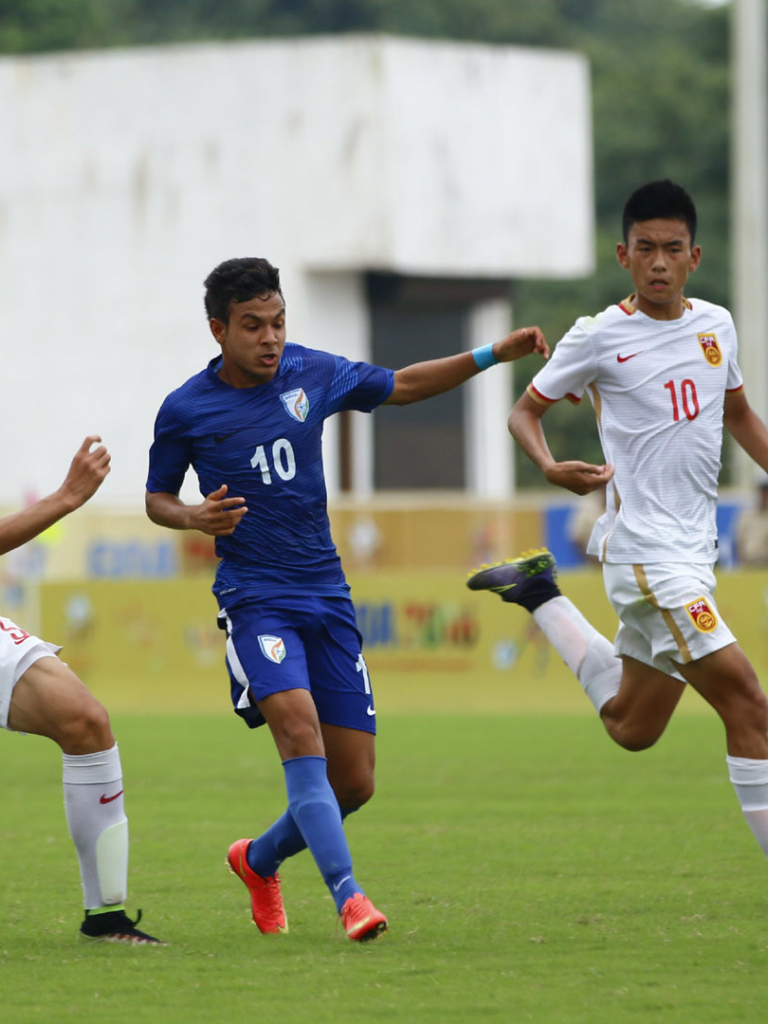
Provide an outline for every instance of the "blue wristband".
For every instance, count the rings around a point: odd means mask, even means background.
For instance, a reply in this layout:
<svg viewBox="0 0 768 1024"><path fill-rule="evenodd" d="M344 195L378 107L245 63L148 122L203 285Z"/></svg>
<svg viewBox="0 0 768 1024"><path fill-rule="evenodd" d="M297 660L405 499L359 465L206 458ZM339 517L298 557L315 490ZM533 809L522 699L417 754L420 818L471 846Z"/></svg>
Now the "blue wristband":
<svg viewBox="0 0 768 1024"><path fill-rule="evenodd" d="M484 370L499 363L493 353L493 344L489 344L484 346L473 349L471 354L480 370Z"/></svg>

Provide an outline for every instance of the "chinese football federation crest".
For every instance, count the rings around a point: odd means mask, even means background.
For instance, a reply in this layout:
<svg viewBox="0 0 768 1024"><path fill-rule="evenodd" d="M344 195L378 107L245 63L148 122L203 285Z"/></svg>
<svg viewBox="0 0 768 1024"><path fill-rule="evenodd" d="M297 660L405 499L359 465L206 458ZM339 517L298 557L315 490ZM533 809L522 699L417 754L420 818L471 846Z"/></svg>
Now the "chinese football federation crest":
<svg viewBox="0 0 768 1024"><path fill-rule="evenodd" d="M306 419L309 411L309 400L302 388L299 388L279 395L290 416L299 422L303 423Z"/></svg>
<svg viewBox="0 0 768 1024"><path fill-rule="evenodd" d="M279 665L284 659L286 655L286 650L284 642L282 638L271 635L259 635L258 639L262 652L267 659Z"/></svg>
<svg viewBox="0 0 768 1024"><path fill-rule="evenodd" d="M697 630L706 633L711 633L717 626L717 619L704 597L702 597L686 606L686 610L691 618Z"/></svg>
<svg viewBox="0 0 768 1024"><path fill-rule="evenodd" d="M697 333L697 339L702 349L703 354L708 363L714 367L720 366L722 362L722 355L715 332Z"/></svg>

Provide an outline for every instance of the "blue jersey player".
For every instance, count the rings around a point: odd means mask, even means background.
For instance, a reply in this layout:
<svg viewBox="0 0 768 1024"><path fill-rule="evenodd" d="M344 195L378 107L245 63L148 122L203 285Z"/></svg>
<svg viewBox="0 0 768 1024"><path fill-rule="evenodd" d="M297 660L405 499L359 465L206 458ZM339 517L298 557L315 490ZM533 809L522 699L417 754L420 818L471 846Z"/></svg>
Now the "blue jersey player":
<svg viewBox="0 0 768 1024"><path fill-rule="evenodd" d="M254 922L264 934L288 930L277 868L287 858L308 847L328 887L350 940L371 940L387 928L387 920L366 895L354 876L342 820L372 797L374 785L375 706L348 587L329 530L321 448L324 419L341 410L370 411L382 404L406 405L452 389L494 363L511 361L531 352L549 355L539 328L521 328L493 345L393 371L286 342L286 312L277 269L262 258L226 260L207 277L205 303L210 328L221 350L208 366L167 397L158 414L151 451L146 501L149 519L168 528L198 530L215 537L220 561L213 590L220 606L219 623L227 633L226 658L235 710L252 727L267 723L284 766L288 810L257 840L240 839L229 848L228 863L249 888ZM203 502L187 505L177 496L189 466L197 473Z"/></svg>

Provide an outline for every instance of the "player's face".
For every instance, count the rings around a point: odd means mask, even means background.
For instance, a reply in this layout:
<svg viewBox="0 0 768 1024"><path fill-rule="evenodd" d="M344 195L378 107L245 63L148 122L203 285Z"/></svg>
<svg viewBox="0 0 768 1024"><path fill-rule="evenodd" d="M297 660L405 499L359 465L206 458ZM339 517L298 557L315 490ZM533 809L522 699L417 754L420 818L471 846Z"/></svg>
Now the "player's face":
<svg viewBox="0 0 768 1024"><path fill-rule="evenodd" d="M620 265L630 272L635 288L635 306L653 319L677 319L683 314L683 293L689 274L697 268L701 253L700 247L691 245L690 231L684 221L658 218L634 223L630 229L627 244L617 244L617 257Z"/></svg>
<svg viewBox="0 0 768 1024"><path fill-rule="evenodd" d="M263 294L241 303L232 303L228 324L214 318L210 320L210 328L222 350L222 365L218 375L227 383L239 389L269 382L277 373L286 341L285 307L283 298L277 291L269 294Z"/></svg>

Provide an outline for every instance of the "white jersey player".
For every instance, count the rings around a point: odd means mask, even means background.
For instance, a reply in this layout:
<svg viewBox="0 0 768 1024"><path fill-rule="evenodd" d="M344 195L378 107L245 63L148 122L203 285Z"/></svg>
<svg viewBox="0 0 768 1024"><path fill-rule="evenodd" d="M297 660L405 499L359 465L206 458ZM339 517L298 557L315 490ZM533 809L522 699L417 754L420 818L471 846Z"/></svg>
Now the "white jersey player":
<svg viewBox="0 0 768 1024"><path fill-rule="evenodd" d="M78 855L86 915L79 931L86 939L139 944L158 944L158 940L139 930L125 913L128 861L128 824L124 808L122 770L117 745L111 731L107 711L58 656L59 648L27 632L10 620L0 616L0 728L49 737L62 749L64 798L68 826ZM0 520L0 556L29 541L69 513L83 505L97 490L109 471L110 455L97 435L87 436L74 458L64 482L56 492L21 511Z"/></svg>
<svg viewBox="0 0 768 1024"><path fill-rule="evenodd" d="M753 669L718 610L714 598L717 545L715 514L723 425L762 468L768 471L768 429L749 407L737 361L737 338L730 314L721 307L683 296L689 274L697 268L702 253L695 244L696 210L683 188L665 179L641 187L628 199L623 216L623 241L617 245L618 261L633 279L634 294L595 317L581 319L565 337L509 415L509 431L550 482L582 495L607 485L607 511L594 528L588 549L602 560L606 592L621 621L614 645L599 634L556 586L553 555L545 551L478 571L467 581L471 589L488 589L528 610L577 677L612 739L628 750L646 749L662 735L687 683L712 705L725 725L729 774L746 817L764 853L768 856L768 704ZM548 448L541 420L549 407L564 397L578 402L586 391L594 405L606 462L602 467L578 461L556 461Z"/></svg>
<svg viewBox="0 0 768 1024"><path fill-rule="evenodd" d="M554 355L529 385L528 394L544 406L566 397L578 402L586 391L594 405L605 458L615 471L607 486L606 511L589 541L588 552L607 562L713 561L716 554L716 505L725 394L739 391L743 384L736 358L736 336L732 318L726 309L697 299L684 301L680 319L660 322L643 313L629 298L595 316L580 319L557 345Z"/></svg>

